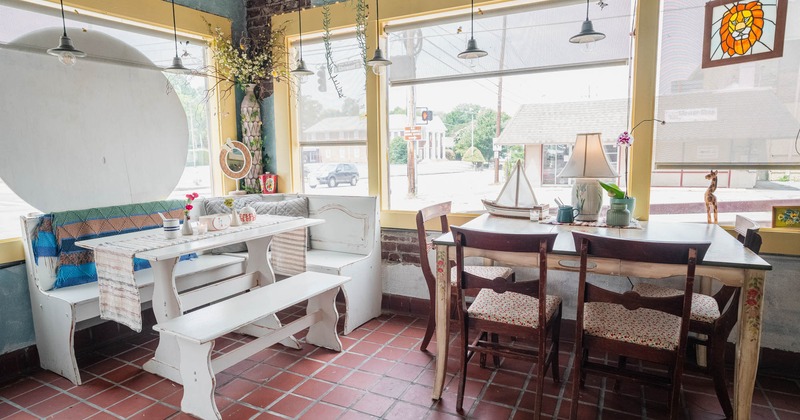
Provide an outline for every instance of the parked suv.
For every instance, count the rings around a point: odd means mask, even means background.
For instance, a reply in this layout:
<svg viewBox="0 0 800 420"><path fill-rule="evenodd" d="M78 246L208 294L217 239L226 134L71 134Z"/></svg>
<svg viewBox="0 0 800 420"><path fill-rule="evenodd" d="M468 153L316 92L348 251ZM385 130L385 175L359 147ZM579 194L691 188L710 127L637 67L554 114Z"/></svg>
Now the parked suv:
<svg viewBox="0 0 800 420"><path fill-rule="evenodd" d="M349 163L332 163L325 164L311 174L309 181L311 188L315 188L318 184L325 184L329 187L336 187L340 183L348 183L353 186L356 186L359 178L358 168L353 164Z"/></svg>

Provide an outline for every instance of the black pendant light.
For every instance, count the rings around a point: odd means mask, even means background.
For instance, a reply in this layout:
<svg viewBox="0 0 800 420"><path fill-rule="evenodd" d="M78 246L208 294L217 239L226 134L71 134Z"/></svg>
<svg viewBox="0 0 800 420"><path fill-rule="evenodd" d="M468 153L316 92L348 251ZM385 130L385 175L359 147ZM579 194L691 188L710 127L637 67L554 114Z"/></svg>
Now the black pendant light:
<svg viewBox="0 0 800 420"><path fill-rule="evenodd" d="M175 56L173 59L172 64L168 67L164 68L164 71L171 73L182 74L186 74L191 73L191 70L187 68L183 65L182 60L178 54L177 32L176 27L175 7L174 0L172 0L172 6L173 28L175 51Z"/></svg>
<svg viewBox="0 0 800 420"><path fill-rule="evenodd" d="M83 57L87 54L73 47L71 39L67 35L65 23L63 0L61 0L61 10L63 33L60 39L59 47L47 49L47 53L58 57L60 62L65 65L71 66L75 64L77 58Z"/></svg>
<svg viewBox="0 0 800 420"><path fill-rule="evenodd" d="M458 54L457 58L468 60L476 59L482 57L489 55L487 52L478 48L476 40L474 38L474 0L471 0L471 35L465 50Z"/></svg>
<svg viewBox="0 0 800 420"><path fill-rule="evenodd" d="M292 74L301 79L302 79L315 73L308 69L305 64L303 59L302 46L302 9L298 9L299 29L299 59L297 65L295 69L291 71Z"/></svg>
<svg viewBox="0 0 800 420"><path fill-rule="evenodd" d="M385 67L392 64L392 62L383 56L383 53L380 47L380 39L378 45L374 53L374 56L368 62L367 60L367 65L371 67L373 71L376 75L380 74ZM376 22L379 26L379 0L376 0Z"/></svg>
<svg viewBox="0 0 800 420"><path fill-rule="evenodd" d="M592 23L589 19L589 0L587 0L586 14L586 18L582 25L581 31L577 34L573 36L568 41L572 43L584 44L598 41L603 39L606 37L605 34L595 31Z"/></svg>

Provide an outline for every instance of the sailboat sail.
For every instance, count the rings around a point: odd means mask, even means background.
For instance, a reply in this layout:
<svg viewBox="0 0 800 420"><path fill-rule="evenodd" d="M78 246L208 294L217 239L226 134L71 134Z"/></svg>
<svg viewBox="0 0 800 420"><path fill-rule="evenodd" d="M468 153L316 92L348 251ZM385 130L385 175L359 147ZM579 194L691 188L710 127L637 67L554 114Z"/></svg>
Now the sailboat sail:
<svg viewBox="0 0 800 420"><path fill-rule="evenodd" d="M546 210L539 206L531 185L524 172L521 161L517 161L514 169L502 189L496 200L489 200L483 199L482 202L489 213L500 216L528 218L531 210Z"/></svg>

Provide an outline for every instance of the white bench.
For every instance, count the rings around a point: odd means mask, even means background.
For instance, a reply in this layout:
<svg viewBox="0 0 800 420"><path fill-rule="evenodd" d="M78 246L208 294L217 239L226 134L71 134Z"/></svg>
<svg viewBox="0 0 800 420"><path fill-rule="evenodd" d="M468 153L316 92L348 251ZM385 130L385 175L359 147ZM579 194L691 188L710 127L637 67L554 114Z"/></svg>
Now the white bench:
<svg viewBox="0 0 800 420"><path fill-rule="evenodd" d="M22 216L23 241L36 342L41 367L63 376L77 386L82 383L75 353L75 331L90 327L105 321L99 318L99 290L96 282L56 289L52 289L56 278L56 257L39 257L37 263L33 255L32 238L42 216ZM179 292L194 289L222 279L239 275L245 272L246 259L240 256L204 254L193 260L181 262L176 265L176 284ZM143 309L149 307L153 293L153 276L152 269L146 269L135 272L135 279L140 292Z"/></svg>
<svg viewBox="0 0 800 420"><path fill-rule="evenodd" d="M181 410L204 419L222 418L214 401L215 375L254 354L307 328L306 342L341 352L342 346L336 331L338 316L335 304L335 299L340 287L350 280L346 277L317 273L305 272L194 311L153 326L162 335L172 335L177 339L180 355L180 369L181 381L184 387ZM216 339L234 331L256 324L260 320L275 314L280 310L308 300L306 315L278 329L264 329L257 339L211 360L211 354Z"/></svg>
<svg viewBox="0 0 800 420"><path fill-rule="evenodd" d="M347 335L359 326L381 315L382 283L380 275L381 261L379 211L377 197L277 194L261 195L261 201L272 202L299 197L306 197L308 201L308 218L322 219L326 222L309 228L309 245L306 257L306 269L310 271L351 277L351 281L345 284L342 288L345 299L346 309L343 334ZM195 211L202 215L205 207L202 199L196 200ZM230 254L246 257L246 253Z"/></svg>

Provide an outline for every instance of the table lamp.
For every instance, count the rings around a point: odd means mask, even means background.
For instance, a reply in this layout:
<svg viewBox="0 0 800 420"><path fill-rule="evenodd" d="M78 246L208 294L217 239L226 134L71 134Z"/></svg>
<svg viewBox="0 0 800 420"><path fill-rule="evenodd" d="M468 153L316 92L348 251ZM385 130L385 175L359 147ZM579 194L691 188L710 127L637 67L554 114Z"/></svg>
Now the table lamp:
<svg viewBox="0 0 800 420"><path fill-rule="evenodd" d="M618 176L612 168L604 151L600 133L587 133L585 134L578 134L571 158L559 175L559 177L570 178L575 178L571 195L573 207L579 210L579 214L575 217L575 221L597 221L603 202L603 190L598 182L598 178L613 178Z"/></svg>

